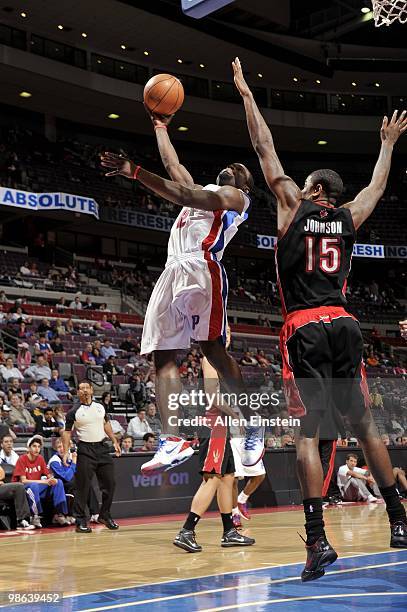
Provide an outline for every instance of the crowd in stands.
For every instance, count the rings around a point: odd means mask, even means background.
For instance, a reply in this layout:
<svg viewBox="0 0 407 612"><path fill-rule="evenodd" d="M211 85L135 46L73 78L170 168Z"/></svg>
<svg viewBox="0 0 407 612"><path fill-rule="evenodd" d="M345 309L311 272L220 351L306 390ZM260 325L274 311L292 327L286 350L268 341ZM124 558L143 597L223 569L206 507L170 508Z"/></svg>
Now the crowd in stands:
<svg viewBox="0 0 407 612"><path fill-rule="evenodd" d="M106 179L99 165L99 154L109 148L116 150L124 147L130 156L134 154L136 159L150 170L162 174L162 168L154 139L139 136L136 151L129 149L128 144L117 139L108 144L105 135L100 136L100 145L94 137L93 144L79 138L75 139L60 132L56 143L47 141L44 137L29 130L18 127L4 128L0 142L0 182L2 186L35 191L61 191L92 197L105 207L137 208L151 214L176 216L177 207L147 191L139 183L126 181L120 178ZM406 175L401 174L401 179L394 181L392 193L386 194L383 203L361 230L359 239L390 244L403 243L403 239L400 197L403 192L403 181ZM276 235L276 217L274 200L265 186L264 180L253 161L253 153L248 150L240 152L241 161L252 167L255 177L255 205L251 213L251 230L265 234ZM182 151L184 159L197 183L204 184L214 181L228 154L222 146L222 159L216 160L218 153L211 147L210 157L201 145L195 151L191 144L189 148ZM344 197L348 199L369 182L372 169L360 168L359 174L349 164L344 166L344 176L347 187ZM305 164L296 163L289 156L285 162L286 171L302 186L306 172L311 171L310 160ZM236 151L232 149L229 153L232 160L236 155ZM338 160L336 165L339 172L343 164Z"/></svg>

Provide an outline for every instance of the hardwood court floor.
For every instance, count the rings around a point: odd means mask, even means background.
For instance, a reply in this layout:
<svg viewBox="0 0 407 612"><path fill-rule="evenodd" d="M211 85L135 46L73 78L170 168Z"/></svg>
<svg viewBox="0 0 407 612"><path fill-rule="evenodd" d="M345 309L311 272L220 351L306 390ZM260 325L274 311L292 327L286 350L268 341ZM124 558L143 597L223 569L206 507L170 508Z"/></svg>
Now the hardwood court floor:
<svg viewBox="0 0 407 612"><path fill-rule="evenodd" d="M222 549L220 545L221 529L220 517L202 519L197 528L197 539L204 548L203 553L189 554L173 546L171 542L183 522L170 516L162 522L147 522L133 525L131 519L119 520L121 530L112 532L98 525L92 534L75 534L73 527L20 534L5 534L1 537L2 565L0 578L1 590L61 590L66 595L103 591L142 584L205 576L305 561L304 546L296 531L303 533L303 514L301 510L282 511L263 511L253 515L245 532L256 538L255 547ZM389 551L389 531L387 517L383 504L345 506L329 509L325 513L326 531L331 542L341 557Z"/></svg>

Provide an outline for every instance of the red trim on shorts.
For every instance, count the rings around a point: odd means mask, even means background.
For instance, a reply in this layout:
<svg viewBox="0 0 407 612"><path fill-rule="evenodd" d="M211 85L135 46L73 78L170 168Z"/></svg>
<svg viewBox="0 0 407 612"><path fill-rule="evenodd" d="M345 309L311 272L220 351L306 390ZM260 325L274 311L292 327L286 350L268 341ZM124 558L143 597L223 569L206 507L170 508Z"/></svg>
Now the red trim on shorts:
<svg viewBox="0 0 407 612"><path fill-rule="evenodd" d="M205 252L205 256L211 277L212 285L212 300L211 309L208 332L208 340L214 340L222 336L224 312L224 307L222 293L222 280L220 267L218 263L210 259L210 254Z"/></svg>
<svg viewBox="0 0 407 612"><path fill-rule="evenodd" d="M306 413L306 409L301 399L300 395L289 359L287 344L289 340L296 332L300 328L311 323L330 322L335 319L343 317L357 320L354 316L350 314L341 306L321 306L319 307L295 311L288 314L286 318L280 333L280 349L282 356L283 369L282 374L285 394L287 402L287 408L290 416L297 417L303 417Z"/></svg>
<svg viewBox="0 0 407 612"><path fill-rule="evenodd" d="M337 444L337 440L333 440L332 443L332 447L329 465L328 471L323 483L322 496L323 497L325 497L327 493L332 476L333 471L334 467Z"/></svg>
<svg viewBox="0 0 407 612"><path fill-rule="evenodd" d="M278 251L278 244L276 241L275 248L275 263L277 279L277 284L279 291L280 299L282 307L282 313L283 319L285 319L287 314L287 310L286 307L282 288L279 276L278 263L278 259L277 255Z"/></svg>

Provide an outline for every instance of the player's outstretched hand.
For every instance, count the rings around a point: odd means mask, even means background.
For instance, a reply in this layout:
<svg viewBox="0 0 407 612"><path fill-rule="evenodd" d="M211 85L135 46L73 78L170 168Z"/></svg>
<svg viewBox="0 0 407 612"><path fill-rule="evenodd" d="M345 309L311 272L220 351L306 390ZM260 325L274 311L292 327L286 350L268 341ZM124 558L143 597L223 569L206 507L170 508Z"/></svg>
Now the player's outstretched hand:
<svg viewBox="0 0 407 612"><path fill-rule="evenodd" d="M147 106L148 105L144 104L144 107L152 122L154 126L154 127L167 126L169 125L172 120L174 116L174 114L170 115L164 115L152 112Z"/></svg>
<svg viewBox="0 0 407 612"><path fill-rule="evenodd" d="M387 142L393 144L397 141L401 134L403 134L407 129L407 111L403 110L398 117L398 110L395 110L390 121L386 115L383 120L380 133L382 142Z"/></svg>
<svg viewBox="0 0 407 612"><path fill-rule="evenodd" d="M118 154L113 153L109 152L104 152L106 153L101 154L101 165L105 168L111 169L110 171L105 173L105 176L112 176L119 175L123 176L127 178L133 178L136 167L136 164L126 157L124 153Z"/></svg>
<svg viewBox="0 0 407 612"><path fill-rule="evenodd" d="M244 78L242 68L240 61L238 57L236 57L232 64L234 75L234 81L237 88L242 97L248 96L252 93Z"/></svg>

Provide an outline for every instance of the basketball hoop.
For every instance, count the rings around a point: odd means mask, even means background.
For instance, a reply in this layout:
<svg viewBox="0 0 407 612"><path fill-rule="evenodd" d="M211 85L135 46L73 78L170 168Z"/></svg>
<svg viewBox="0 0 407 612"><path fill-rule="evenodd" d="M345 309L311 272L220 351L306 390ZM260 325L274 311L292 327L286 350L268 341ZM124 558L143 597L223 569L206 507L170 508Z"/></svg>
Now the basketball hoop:
<svg viewBox="0 0 407 612"><path fill-rule="evenodd" d="M373 15L375 22L375 26L379 27L383 25L389 26L396 20L403 24L407 23L407 0L372 0L373 8Z"/></svg>

